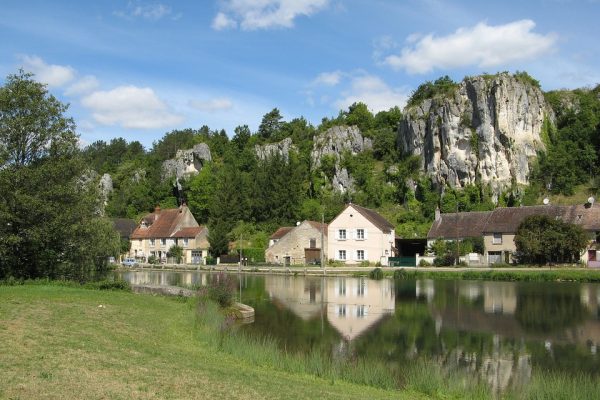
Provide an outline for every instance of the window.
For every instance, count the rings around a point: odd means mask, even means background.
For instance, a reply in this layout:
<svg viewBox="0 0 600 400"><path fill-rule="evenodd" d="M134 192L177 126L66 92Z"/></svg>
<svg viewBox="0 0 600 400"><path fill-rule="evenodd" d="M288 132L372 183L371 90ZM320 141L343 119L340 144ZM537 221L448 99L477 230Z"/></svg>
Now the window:
<svg viewBox="0 0 600 400"><path fill-rule="evenodd" d="M346 229L339 229L338 232L338 239L341 240L346 240Z"/></svg>
<svg viewBox="0 0 600 400"><path fill-rule="evenodd" d="M359 278L359 280L357 290L357 296L360 297L364 297L366 292L366 283L364 278Z"/></svg>
<svg viewBox="0 0 600 400"><path fill-rule="evenodd" d="M187 247L188 246L188 242L189 242L188 238L184 238L183 241L183 247Z"/></svg>
<svg viewBox="0 0 600 400"><path fill-rule="evenodd" d="M338 282L338 295L341 296L345 296L346 294L346 279L344 278L340 278Z"/></svg>
<svg viewBox="0 0 600 400"><path fill-rule="evenodd" d="M164 238L160 239L161 246L166 246L166 240L167 239Z"/></svg>
<svg viewBox="0 0 600 400"><path fill-rule="evenodd" d="M357 229L356 232L356 239L359 240L364 240L365 238L365 233L364 229Z"/></svg>
<svg viewBox="0 0 600 400"><path fill-rule="evenodd" d="M311 238L309 241L309 248L314 249L316 248L316 240L315 238Z"/></svg>
<svg viewBox="0 0 600 400"><path fill-rule="evenodd" d="M502 244L502 234L500 233L493 233L492 244Z"/></svg>
<svg viewBox="0 0 600 400"><path fill-rule="evenodd" d="M357 250L356 253L356 259L361 261L365 259L365 257L364 250Z"/></svg>
<svg viewBox="0 0 600 400"><path fill-rule="evenodd" d="M366 309L365 305L357 305L356 310L356 315L358 318L362 318L366 316Z"/></svg>
<svg viewBox="0 0 600 400"><path fill-rule="evenodd" d="M595 234L595 241L596 243L600 243L600 231L596 231Z"/></svg>
<svg viewBox="0 0 600 400"><path fill-rule="evenodd" d="M150 239L150 247L154 247L155 245L155 239Z"/></svg>
<svg viewBox="0 0 600 400"><path fill-rule="evenodd" d="M341 260L346 260L346 250L339 250L338 253L338 259Z"/></svg>
<svg viewBox="0 0 600 400"><path fill-rule="evenodd" d="M346 315L346 306L345 304L342 304L338 305L338 316L341 317L345 317Z"/></svg>
<svg viewBox="0 0 600 400"><path fill-rule="evenodd" d="M139 243L138 243L141 248L142 245L142 239L139 239Z"/></svg>

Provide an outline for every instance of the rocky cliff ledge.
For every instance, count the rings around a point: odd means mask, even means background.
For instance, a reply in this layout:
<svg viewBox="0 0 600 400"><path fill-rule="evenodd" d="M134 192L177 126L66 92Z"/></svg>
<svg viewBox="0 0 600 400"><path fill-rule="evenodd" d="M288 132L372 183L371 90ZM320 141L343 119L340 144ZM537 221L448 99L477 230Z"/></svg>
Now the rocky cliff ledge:
<svg viewBox="0 0 600 400"><path fill-rule="evenodd" d="M372 148L372 140L368 138L363 137L357 126L336 126L331 128L319 135L314 137L313 149L311 153L312 168L316 169L321 165L321 161L324 156L331 156L335 157L335 173L332 180L332 184L335 189L345 192L353 190L353 180L346 168L340 168L341 155L347 152L354 155Z"/></svg>
<svg viewBox="0 0 600 400"><path fill-rule="evenodd" d="M263 145L255 145L255 153L259 159L264 160L278 154L286 160L288 160L290 151L297 149L293 144L291 138L287 138L279 142Z"/></svg>
<svg viewBox="0 0 600 400"><path fill-rule="evenodd" d="M204 163L212 160L210 149L206 143L196 144L192 149L184 150L178 150L174 159L164 161L162 167L162 178L166 179L175 177L178 180L188 175L192 175L197 173L201 170Z"/></svg>
<svg viewBox="0 0 600 400"><path fill-rule="evenodd" d="M541 89L505 73L495 76L482 76L467 78L459 84L453 95L430 98L405 109L405 116L399 125L398 144L403 153L421 156L423 169L440 187L446 184L452 187L463 187L469 184L479 183L490 186L496 195L509 188L529 183L530 162L544 146L540 136L545 118L553 118L552 112L545 102Z"/></svg>

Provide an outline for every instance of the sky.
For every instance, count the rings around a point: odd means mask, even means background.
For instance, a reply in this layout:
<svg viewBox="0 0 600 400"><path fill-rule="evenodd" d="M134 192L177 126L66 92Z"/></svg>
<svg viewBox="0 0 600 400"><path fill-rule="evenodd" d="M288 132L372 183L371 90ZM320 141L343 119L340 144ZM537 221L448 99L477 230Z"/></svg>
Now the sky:
<svg viewBox="0 0 600 400"><path fill-rule="evenodd" d="M600 79L600 0L443 1L439 0L206 0L188 1L114 0L98 1L56 0L50 1L0 0L0 84L21 68L35 74L35 79L47 84L49 92L69 105L68 115L74 117L83 145L118 137L139 141L148 148L170 130L208 126L212 129L225 129L230 138L236 126L246 124L255 132L264 114L277 107L287 121L301 116L317 126L323 117L333 117L356 101L365 102L373 112L404 106L409 95L422 83L447 75L458 81L471 74L525 71L540 81L543 90L596 86Z"/></svg>

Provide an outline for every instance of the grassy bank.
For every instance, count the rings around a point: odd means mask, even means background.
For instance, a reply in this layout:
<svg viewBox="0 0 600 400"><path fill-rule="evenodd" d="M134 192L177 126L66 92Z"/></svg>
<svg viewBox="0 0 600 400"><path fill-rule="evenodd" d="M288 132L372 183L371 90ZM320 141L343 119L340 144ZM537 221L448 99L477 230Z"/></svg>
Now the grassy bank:
<svg viewBox="0 0 600 400"><path fill-rule="evenodd" d="M283 371L272 364L263 364L233 355L219 347L212 327L196 319L196 304L191 300L137 295L122 291L105 291L47 284L45 285L0 286L0 398L20 399L43 398L109 398L124 399L183 398L238 399L355 398L423 398L418 393L378 389L303 373Z"/></svg>
<svg viewBox="0 0 600 400"><path fill-rule="evenodd" d="M572 269L542 270L526 270L522 271L508 270L490 270L476 271L470 270L464 271L460 270L454 271L437 271L433 268L429 269L399 269L395 271L386 271L385 275L400 279L428 279L471 280L508 281L556 282L582 282L589 283L591 282L600 283L600 271L596 270Z"/></svg>

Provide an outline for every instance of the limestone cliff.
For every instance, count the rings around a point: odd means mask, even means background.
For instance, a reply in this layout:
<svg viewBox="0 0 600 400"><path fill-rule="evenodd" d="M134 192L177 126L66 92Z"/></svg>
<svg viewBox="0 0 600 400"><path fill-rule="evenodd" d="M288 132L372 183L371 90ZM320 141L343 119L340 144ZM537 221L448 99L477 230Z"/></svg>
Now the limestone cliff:
<svg viewBox="0 0 600 400"><path fill-rule="evenodd" d="M404 117L399 126L398 145L403 153L421 156L423 170L439 186L463 187L469 184L479 183L490 186L496 195L507 189L529 184L530 162L544 146L540 136L545 118L553 118L552 111L545 101L541 90L506 73L493 76L480 76L467 78L460 83L452 95L429 98L404 110Z"/></svg>
<svg viewBox="0 0 600 400"><path fill-rule="evenodd" d="M184 150L178 150L174 159L164 161L162 167L162 179L175 178L178 180L188 175L192 175L198 173L201 169L204 163L211 160L211 153L208 145L204 143L196 144L192 149Z"/></svg>
<svg viewBox="0 0 600 400"><path fill-rule="evenodd" d="M331 156L335 158L335 172L332 179L332 187L343 192L352 191L354 186L353 181L346 168L340 168L340 161L343 153L348 152L354 155L372 148L372 140L363 136L357 126L336 126L331 128L319 135L314 137L313 149L311 155L312 168L316 169L321 165L321 161L324 156Z"/></svg>
<svg viewBox="0 0 600 400"><path fill-rule="evenodd" d="M274 155L278 154L286 160L288 160L290 151L296 150L296 147L292 143L292 138L287 138L277 143L272 143L264 145L255 145L255 152L258 158L262 160L266 159Z"/></svg>

